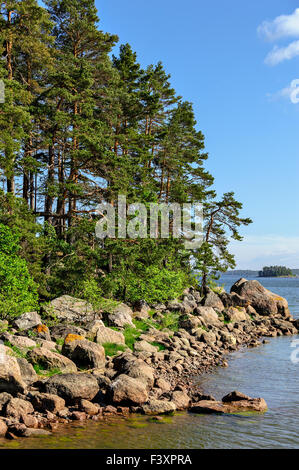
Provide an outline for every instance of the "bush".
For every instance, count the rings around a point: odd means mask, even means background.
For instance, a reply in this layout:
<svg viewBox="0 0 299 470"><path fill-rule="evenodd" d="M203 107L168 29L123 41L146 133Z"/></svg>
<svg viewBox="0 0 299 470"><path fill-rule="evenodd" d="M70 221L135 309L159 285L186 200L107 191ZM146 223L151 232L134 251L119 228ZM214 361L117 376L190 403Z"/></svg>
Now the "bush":
<svg viewBox="0 0 299 470"><path fill-rule="evenodd" d="M37 287L29 273L27 266L26 261L18 255L20 248L18 242L18 235L13 233L7 226L0 224L0 318L13 318L19 316L27 311L31 311L37 309Z"/></svg>
<svg viewBox="0 0 299 470"><path fill-rule="evenodd" d="M182 295L183 290L188 286L188 277L183 271L171 271L165 268L160 268L157 266L150 266L145 268L142 276L138 277L132 274L128 276L126 290L126 297L128 301L133 302L140 300L144 300L150 304L165 302L176 298Z"/></svg>

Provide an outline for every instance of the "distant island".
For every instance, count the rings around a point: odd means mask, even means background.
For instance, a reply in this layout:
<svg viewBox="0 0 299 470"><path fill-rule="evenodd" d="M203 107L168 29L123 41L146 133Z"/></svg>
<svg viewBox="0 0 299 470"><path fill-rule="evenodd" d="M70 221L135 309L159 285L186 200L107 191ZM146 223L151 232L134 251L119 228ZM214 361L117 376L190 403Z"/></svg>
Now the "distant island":
<svg viewBox="0 0 299 470"><path fill-rule="evenodd" d="M299 269L294 269L290 270L292 274L275 274L264 274L264 269L269 269L268 267L264 267L262 271L246 269L232 270L228 270L228 271L224 273L220 273L218 274L222 276L225 275L229 275L243 277L245 278L250 277L299 277ZM270 269L277 268L275 265L274 267L269 267L272 268ZM288 268L284 268L287 269L288 271Z"/></svg>
<svg viewBox="0 0 299 470"><path fill-rule="evenodd" d="M264 267L262 271L259 271L259 277L296 277L296 276L291 269L284 266L271 266L269 267Z"/></svg>

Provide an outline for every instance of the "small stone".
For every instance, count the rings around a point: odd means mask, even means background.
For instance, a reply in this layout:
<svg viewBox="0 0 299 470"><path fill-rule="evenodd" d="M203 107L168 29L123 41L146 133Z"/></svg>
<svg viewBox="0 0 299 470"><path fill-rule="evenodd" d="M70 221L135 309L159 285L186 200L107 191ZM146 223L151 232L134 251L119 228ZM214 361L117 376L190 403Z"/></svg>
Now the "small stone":
<svg viewBox="0 0 299 470"><path fill-rule="evenodd" d="M80 409L88 415L91 416L98 414L99 410L99 409L96 405L91 402L87 400L82 399L79 405Z"/></svg>
<svg viewBox="0 0 299 470"><path fill-rule="evenodd" d="M75 411L71 413L70 418L73 420L82 421L84 421L88 418L87 417L86 413L78 411Z"/></svg>

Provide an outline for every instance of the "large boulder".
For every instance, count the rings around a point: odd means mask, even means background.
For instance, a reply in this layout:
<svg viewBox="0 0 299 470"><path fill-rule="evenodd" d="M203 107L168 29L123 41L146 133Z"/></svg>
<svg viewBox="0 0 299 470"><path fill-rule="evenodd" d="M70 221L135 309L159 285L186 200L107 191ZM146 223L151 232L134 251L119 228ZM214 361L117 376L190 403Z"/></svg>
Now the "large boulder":
<svg viewBox="0 0 299 470"><path fill-rule="evenodd" d="M92 321L98 317L98 312L95 311L91 304L83 300L66 295L60 297L55 299L48 304L43 307L44 312L49 316L55 317L57 319L61 322L75 323L79 323L83 324Z"/></svg>
<svg viewBox="0 0 299 470"><path fill-rule="evenodd" d="M65 338L69 335L75 335L82 336L85 338L87 332L78 326L74 325L55 325L50 328L51 336L55 341L60 340L65 340Z"/></svg>
<svg viewBox="0 0 299 470"><path fill-rule="evenodd" d="M87 340L77 340L69 342L65 342L62 349L62 353L74 362L77 366L81 368L96 369L100 369L105 367L105 352L104 348L100 345Z"/></svg>
<svg viewBox="0 0 299 470"><path fill-rule="evenodd" d="M143 412L147 415L151 415L168 414L175 412L177 408L176 407L175 403L174 403L170 401L165 401L153 399L141 407L143 408Z"/></svg>
<svg viewBox="0 0 299 470"><path fill-rule="evenodd" d="M225 316L232 322L240 322L245 321L250 319L249 315L246 313L246 309L243 307L230 307L225 310Z"/></svg>
<svg viewBox="0 0 299 470"><path fill-rule="evenodd" d="M13 394L11 395L15 395L18 393L23 393L27 386L21 375L21 371L17 359L9 354L8 352L5 352L5 356L3 361L0 361L0 392L7 392Z"/></svg>
<svg viewBox="0 0 299 470"><path fill-rule="evenodd" d="M98 319L90 322L85 325L84 324L84 329L86 330L88 338L94 340L96 336L98 329L105 326L102 320L98 320Z"/></svg>
<svg viewBox="0 0 299 470"><path fill-rule="evenodd" d="M222 323L219 318L218 314L216 312L212 307L204 306L199 306L201 307L197 307L196 312L200 319L203 320L204 324L208 326L211 325L218 326L222 325Z"/></svg>
<svg viewBox="0 0 299 470"><path fill-rule="evenodd" d="M8 429L6 424L0 417L0 437L4 437L6 434Z"/></svg>
<svg viewBox="0 0 299 470"><path fill-rule="evenodd" d="M145 384L136 379L124 374L122 374L115 379L111 384L110 391L111 398L113 403L117 404L128 405L140 405L144 403L148 400L148 394L147 389Z"/></svg>
<svg viewBox="0 0 299 470"><path fill-rule="evenodd" d="M187 393L183 391L182 391L177 390L172 393L171 400L175 405L177 410L183 410L188 408L191 402L191 400Z"/></svg>
<svg viewBox="0 0 299 470"><path fill-rule="evenodd" d="M202 305L206 307L210 307L220 312L224 310L224 306L222 301L218 294L210 290L205 297L202 302Z"/></svg>
<svg viewBox="0 0 299 470"><path fill-rule="evenodd" d="M42 347L40 348L36 348L28 352L27 356L29 361L33 364L39 364L43 369L47 370L54 369L58 369L62 372L69 373L78 371L75 363L68 358L56 352L54 352L46 348Z"/></svg>
<svg viewBox="0 0 299 470"><path fill-rule="evenodd" d="M32 365L25 358L21 357L16 357L20 370L21 376L24 381L27 385L29 385L36 381L38 377Z"/></svg>
<svg viewBox="0 0 299 470"><path fill-rule="evenodd" d="M223 343L227 343L228 345L235 346L237 341L235 336L232 334L226 331L220 331L220 333L221 339Z"/></svg>
<svg viewBox="0 0 299 470"><path fill-rule="evenodd" d="M38 314L37 312L29 312L23 314L17 318L14 322L14 326L20 330L26 330L31 329L41 324L42 324L42 322L41 318Z"/></svg>
<svg viewBox="0 0 299 470"><path fill-rule="evenodd" d="M108 321L111 326L120 327L130 326L134 327L134 325L132 321L133 313L132 309L128 306L122 303L117 306L113 308L112 312L110 312L107 316Z"/></svg>
<svg viewBox="0 0 299 470"><path fill-rule="evenodd" d="M195 331L195 334L200 341L205 343L209 346L211 346L213 347L217 341L216 334L211 331L207 331L201 328L200 328Z"/></svg>
<svg viewBox="0 0 299 470"><path fill-rule="evenodd" d="M53 413L57 413L65 408L65 400L62 398L56 395L45 393L35 393L32 397L31 402L35 410L45 412L45 410L49 411Z"/></svg>
<svg viewBox="0 0 299 470"><path fill-rule="evenodd" d="M236 292L228 293L225 292L220 295L220 297L224 305L224 307L242 307L246 308L249 306L249 302L247 298L242 297L238 294Z"/></svg>
<svg viewBox="0 0 299 470"><path fill-rule="evenodd" d="M99 344L111 343L118 344L125 344L125 339L124 335L120 332L114 330L103 325L99 326L96 332L96 342Z"/></svg>
<svg viewBox="0 0 299 470"><path fill-rule="evenodd" d="M148 365L141 359L137 359L133 354L125 352L125 353L115 357L113 361L115 370L120 373L124 374L136 379L145 384L148 389L152 388L154 384L154 372L153 368Z"/></svg>
<svg viewBox="0 0 299 470"><path fill-rule="evenodd" d="M34 412L34 409L31 403L22 399L18 398L12 398L6 405L5 412L6 416L19 419L23 416L25 416Z"/></svg>
<svg viewBox="0 0 299 470"><path fill-rule="evenodd" d="M289 316L288 301L282 297L275 294L263 287L258 281L254 280L249 281L243 278L242 278L234 284L231 289L231 292L235 292L242 297L248 300L251 306L261 315L274 315L278 313L284 316Z"/></svg>
<svg viewBox="0 0 299 470"><path fill-rule="evenodd" d="M22 350L28 348L33 348L37 346L37 343L31 339L25 336L21 336L13 335L6 333L5 334L4 333L6 342L8 340L11 345L16 347Z"/></svg>
<svg viewBox="0 0 299 470"><path fill-rule="evenodd" d="M51 377L45 382L41 386L43 392L57 395L62 398L67 402L71 402L76 401L80 399L92 400L96 396L99 391L99 386L97 381L95 377L90 374L86 373L82 373L78 374L72 373L74 374L66 374L56 375Z"/></svg>
<svg viewBox="0 0 299 470"><path fill-rule="evenodd" d="M12 395L6 392L2 392L1 394L0 392L0 414L2 413L2 409L4 409L6 404L14 397Z"/></svg>
<svg viewBox="0 0 299 470"><path fill-rule="evenodd" d="M54 340L65 340L65 339L69 334L81 336L85 338L87 333L85 330L77 326L73 325L56 325L50 328L51 336Z"/></svg>
<svg viewBox="0 0 299 470"><path fill-rule="evenodd" d="M185 315L180 318L179 321L180 328L191 331L198 328L203 326L205 323L203 319L204 318L200 318L197 316L189 314L190 315Z"/></svg>
<svg viewBox="0 0 299 470"><path fill-rule="evenodd" d="M186 299L181 301L175 300L168 302L167 307L169 311L179 312L183 314L188 314L193 312L197 305L196 302Z"/></svg>

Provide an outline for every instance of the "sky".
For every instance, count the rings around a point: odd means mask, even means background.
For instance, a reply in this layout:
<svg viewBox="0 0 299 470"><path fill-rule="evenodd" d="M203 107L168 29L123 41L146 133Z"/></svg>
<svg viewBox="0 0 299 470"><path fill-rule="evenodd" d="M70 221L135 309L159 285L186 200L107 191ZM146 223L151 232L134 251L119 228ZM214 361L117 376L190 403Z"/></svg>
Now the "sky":
<svg viewBox="0 0 299 470"><path fill-rule="evenodd" d="M204 133L209 157L207 168L215 178L215 187L219 196L228 191L234 191L237 199L243 203L243 216L252 218L254 223L247 227L242 228L243 242L233 242L230 249L236 255L237 269L259 269L266 265L280 264L299 269L299 59L299 1L279 0L263 0L248 2L237 0L184 0L152 0L148 2L137 0L96 0L100 19L100 29L119 35L119 43L130 43L143 67L161 60L171 77L171 82L177 93L193 103L199 129ZM114 52L118 52L119 44Z"/></svg>

